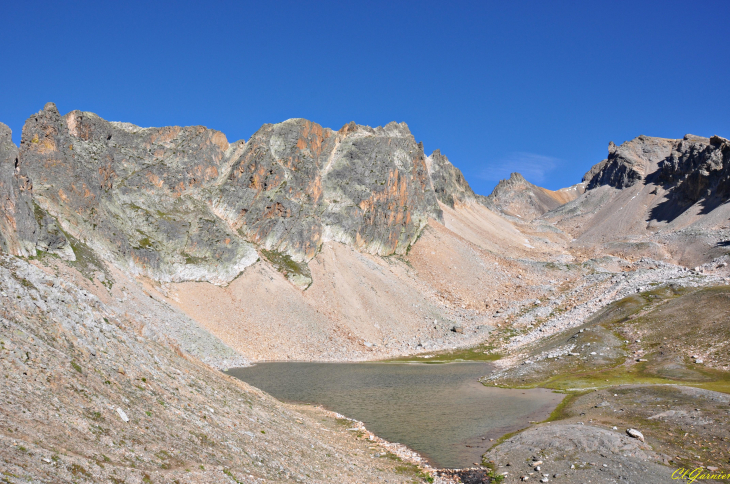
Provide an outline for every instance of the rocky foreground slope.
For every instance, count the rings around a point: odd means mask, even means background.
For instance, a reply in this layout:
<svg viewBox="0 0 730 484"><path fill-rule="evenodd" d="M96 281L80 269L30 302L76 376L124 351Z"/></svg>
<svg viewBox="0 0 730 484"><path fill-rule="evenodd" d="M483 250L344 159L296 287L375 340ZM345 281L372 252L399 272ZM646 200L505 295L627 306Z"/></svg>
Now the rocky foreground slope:
<svg viewBox="0 0 730 484"><path fill-rule="evenodd" d="M635 294L670 287L680 291L727 284L730 276L725 246L730 234L727 180L730 146L725 138L688 136L681 140L641 137L610 148L608 158L594 166L579 185L553 192L533 185L515 173L487 198L474 193L460 171L438 149L427 157L404 123L372 128L351 123L335 131L300 118L262 127L249 140L230 143L222 133L202 127L143 128L75 110L62 116L51 102L25 122L20 148L13 145L8 128L0 124L0 236L3 309L2 454L6 481L211 482L369 482L379 478L395 483L417 477L417 468L397 475L398 462L369 458L371 449L325 413L292 408L211 370L271 359L344 361L387 358L472 347L475 354L500 353L499 371L484 381L506 385L541 384L562 373L596 372L620 363L632 350L608 333L596 339L606 350L573 362L568 357L588 342L573 341L572 332L614 305L624 306ZM611 462L631 467L630 479L654 473L644 457L664 467L678 447L668 442L662 452L604 432L600 425L576 452L598 452L601 442L631 450L638 458ZM574 421L503 443L490 454L498 467L526 453L531 441L548 441L580 424ZM691 356L703 355L712 371L727 371L723 345L707 348L697 344L672 353L682 364L663 361L658 379L687 366ZM704 325L721 331L728 324L723 312ZM565 408L568 420L583 412L581 399ZM633 416L632 422L646 426L646 416Z"/></svg>
<svg viewBox="0 0 730 484"><path fill-rule="evenodd" d="M166 335L113 308L73 282L11 256L1 256L0 261L1 334L0 339L0 480L7 483L34 482L190 483L321 482L411 482L418 470L407 466L396 473L396 459L373 459L371 455L395 450L378 447L347 428L354 424L318 409L301 410L283 404L244 383L216 371L182 352Z"/></svg>

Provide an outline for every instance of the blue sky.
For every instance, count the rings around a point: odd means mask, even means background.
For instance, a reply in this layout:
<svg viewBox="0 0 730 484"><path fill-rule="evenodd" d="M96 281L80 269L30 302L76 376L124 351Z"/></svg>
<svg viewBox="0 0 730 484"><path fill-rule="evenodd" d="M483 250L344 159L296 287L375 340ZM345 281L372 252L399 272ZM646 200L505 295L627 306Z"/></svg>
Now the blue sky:
<svg viewBox="0 0 730 484"><path fill-rule="evenodd" d="M104 118L149 126L201 124L224 132L230 141L249 137L262 125L300 116L336 129L350 121L373 126L404 120L429 154L439 147L463 172L477 193L488 194L499 179L519 170L532 182L554 189L577 183L590 166L606 156L608 141L619 143L639 135L678 137L688 134L730 136L730 2L532 2L184 2L13 2L5 2L0 17L0 120L12 127L17 144L24 120L52 100L62 113L77 109L95 112Z"/></svg>

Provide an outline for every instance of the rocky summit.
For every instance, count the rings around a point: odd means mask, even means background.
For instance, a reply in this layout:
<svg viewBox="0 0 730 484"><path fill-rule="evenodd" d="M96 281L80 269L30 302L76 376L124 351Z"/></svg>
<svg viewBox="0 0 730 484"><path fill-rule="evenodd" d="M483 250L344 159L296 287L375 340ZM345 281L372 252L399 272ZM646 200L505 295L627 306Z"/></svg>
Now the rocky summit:
<svg viewBox="0 0 730 484"><path fill-rule="evenodd" d="M348 123L337 131L300 118L263 126L247 140L230 142L223 133L200 126L145 128L75 110L62 116L52 102L27 120L17 147L7 126L0 124L0 399L0 469L3 482L440 482L521 482L526 480L664 482L679 467L721 468L727 461L728 350L730 142L721 136L670 139L642 136L608 148L608 155L572 186L551 192L514 173L488 196L476 195L459 169L438 149L427 156L404 122L374 128ZM371 435L362 424L320 408L283 403L216 370L269 360L356 361L394 359L413 361L493 360L493 371L479 381L506 388L539 386L568 394L549 420L487 445L481 436L484 457L470 469L440 471L409 449Z"/></svg>

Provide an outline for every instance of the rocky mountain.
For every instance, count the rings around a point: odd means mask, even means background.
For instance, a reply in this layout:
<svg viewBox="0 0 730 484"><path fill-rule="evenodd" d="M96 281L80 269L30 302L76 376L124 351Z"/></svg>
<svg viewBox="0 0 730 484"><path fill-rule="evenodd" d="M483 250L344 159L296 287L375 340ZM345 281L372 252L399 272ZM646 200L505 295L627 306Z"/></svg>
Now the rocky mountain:
<svg viewBox="0 0 730 484"><path fill-rule="evenodd" d="M489 196L484 199L484 203L489 207L506 215L518 217L529 221L576 198L583 193L586 186L582 183L555 191L539 187L529 182L520 173L512 173L509 179L501 180Z"/></svg>
<svg viewBox="0 0 730 484"><path fill-rule="evenodd" d="M435 150L426 160L433 188L437 198L440 202L454 209L457 204L463 205L479 201L481 196L475 194L459 169L454 166L440 150Z"/></svg>
<svg viewBox="0 0 730 484"><path fill-rule="evenodd" d="M704 304L721 309L730 280L728 186L729 141L719 137L675 140L642 136L609 149L608 157L590 169L581 183L555 192L540 188L514 173L486 197L474 193L460 171L438 149L428 156L403 122L375 128L350 123L336 131L300 118L262 126L249 140L230 143L222 133L199 126L150 128L103 120L93 113L74 111L62 116L51 102L25 122L20 148L12 144L10 129L0 124L0 261L2 399L0 440L10 452L0 453L6 480L111 481L132 476L127 482L282 482L409 481L419 476L393 460L369 458L376 442L350 433L327 412L284 405L213 370L265 360L345 361L444 355L499 359L487 383L511 385L564 383L563 390L602 385L618 365L648 364L640 370L659 379L673 374L681 381L711 381L727 368L723 310L716 309L708 322L686 309ZM525 466L525 449L558 435L567 443L579 430L592 437L579 449L587 462L604 441L638 451L636 459L604 448L617 480L628 467L637 483L664 469L660 450L584 421L581 414L601 415L602 404L587 394L564 408L571 425L554 422L491 449L489 456ZM689 328L680 341L669 338L672 320ZM648 414L631 412L631 425L646 425ZM619 399L626 408L636 406L630 391ZM693 367L699 356L707 359L705 374ZM679 453L675 442L664 442L663 452ZM644 311L657 321L645 328ZM665 300L676 306L667 320ZM616 425L630 417L611 413ZM687 337L705 334L686 346Z"/></svg>
<svg viewBox="0 0 730 484"><path fill-rule="evenodd" d="M679 140L641 136L620 145L610 144L608 158L593 167L585 176L586 193L544 215L543 219L570 233L576 238L575 245L594 254L600 251L626 257L649 256L694 266L725 254L723 243L730 235L727 221L730 216L727 205L728 141L720 137L705 138L688 135Z"/></svg>
<svg viewBox="0 0 730 484"><path fill-rule="evenodd" d="M35 220L24 213L23 223L40 225L40 233L52 232L56 238L50 243L38 242L35 236L16 233L22 245L73 257L70 244L84 244L124 269L162 281L201 280L225 285L258 259L256 247L278 253L270 257L289 259L294 266L315 256L324 241L338 241L377 255L403 254L415 240L430 218L441 217L426 167L422 146L417 144L404 123L374 129L350 123L336 132L302 119L262 127L250 140L230 144L222 133L201 127L140 128L126 123L108 122L91 113L73 111L62 117L51 102L25 124L18 160L17 176L26 181L34 203ZM7 146L7 156L13 157L13 147Z"/></svg>

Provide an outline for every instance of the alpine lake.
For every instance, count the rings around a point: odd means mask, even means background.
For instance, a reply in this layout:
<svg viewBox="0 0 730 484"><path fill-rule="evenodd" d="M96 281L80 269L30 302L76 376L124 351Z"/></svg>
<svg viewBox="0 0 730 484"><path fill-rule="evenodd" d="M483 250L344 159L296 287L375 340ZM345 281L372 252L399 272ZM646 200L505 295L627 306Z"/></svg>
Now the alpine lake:
<svg viewBox="0 0 730 484"><path fill-rule="evenodd" d="M259 363L251 367L229 369L227 373L285 402L318 405L364 423L368 430L386 440L403 444L427 458L432 466L443 468L463 468L481 462L481 455L501 436L529 426L530 422L545 420L565 396L545 389L507 389L484 386L477 379L490 373L493 367L491 362L456 362L431 364L402 361L397 362L331 363L293 362L273 362Z"/></svg>

